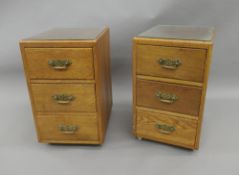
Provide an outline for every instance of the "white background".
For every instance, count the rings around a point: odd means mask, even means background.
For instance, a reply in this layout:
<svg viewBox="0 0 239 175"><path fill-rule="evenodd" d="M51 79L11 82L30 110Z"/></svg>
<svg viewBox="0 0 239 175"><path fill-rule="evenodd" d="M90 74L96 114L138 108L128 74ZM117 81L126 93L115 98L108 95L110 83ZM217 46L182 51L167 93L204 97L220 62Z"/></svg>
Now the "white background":
<svg viewBox="0 0 239 175"><path fill-rule="evenodd" d="M238 134L239 112L238 106L239 102L239 85L238 80L239 70L238 47L239 33L239 0L233 0L106 0L69 0L65 1L61 0L0 0L0 112L0 175L14 174L23 175L32 174L36 175L49 174L82 174L86 175L97 174L109 175L135 174L144 175L148 173L161 174L226 174L239 175L239 138ZM18 43L22 39L55 27L82 27L101 26L106 25L110 27L111 35L111 49L113 84L114 105L104 146L82 146L50 145L37 143L31 111ZM138 141L131 134L131 42L132 37L158 24L203 25L214 26L216 30L216 38L206 104L200 148L200 151L190 151L162 144L146 141Z"/></svg>

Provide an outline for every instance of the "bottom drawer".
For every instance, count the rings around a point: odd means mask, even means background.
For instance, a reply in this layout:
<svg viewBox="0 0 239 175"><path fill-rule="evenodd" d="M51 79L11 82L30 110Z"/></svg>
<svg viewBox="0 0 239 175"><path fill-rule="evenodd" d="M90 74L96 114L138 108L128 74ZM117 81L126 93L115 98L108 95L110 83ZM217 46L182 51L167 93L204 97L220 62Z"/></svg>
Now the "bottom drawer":
<svg viewBox="0 0 239 175"><path fill-rule="evenodd" d="M145 109L137 108L137 114L136 135L143 138L152 140L159 141L169 144L186 147L189 148L194 148L195 144L196 133L197 127L197 121L192 119L188 119L184 118L161 113L157 111Z"/></svg>
<svg viewBox="0 0 239 175"><path fill-rule="evenodd" d="M37 115L37 124L39 139L40 142L57 143L90 143L90 141L98 141L98 129L96 117L96 114L88 114L84 115L80 114L61 114L55 115L57 114L51 115L45 114L43 115Z"/></svg>

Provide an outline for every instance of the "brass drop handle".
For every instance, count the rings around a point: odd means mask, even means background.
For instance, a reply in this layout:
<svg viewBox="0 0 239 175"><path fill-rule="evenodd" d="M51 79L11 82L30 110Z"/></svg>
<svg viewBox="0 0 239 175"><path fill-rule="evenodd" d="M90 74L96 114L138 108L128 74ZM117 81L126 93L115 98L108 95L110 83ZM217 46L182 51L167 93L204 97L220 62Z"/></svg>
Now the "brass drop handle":
<svg viewBox="0 0 239 175"><path fill-rule="evenodd" d="M73 63L67 59L65 60L48 60L48 65L52 67L53 69L58 70L65 70Z"/></svg>
<svg viewBox="0 0 239 175"><path fill-rule="evenodd" d="M58 130L62 133L67 134L73 134L78 130L78 126L76 125L67 125L61 124L58 126Z"/></svg>
<svg viewBox="0 0 239 175"><path fill-rule="evenodd" d="M75 97L71 95L61 94L55 94L57 95L53 95L52 97L55 102L59 104L68 104L75 99Z"/></svg>
<svg viewBox="0 0 239 175"><path fill-rule="evenodd" d="M159 91L155 93L155 96L159 98L160 102L164 103L171 104L175 102L179 99L175 94L172 94L164 92Z"/></svg>
<svg viewBox="0 0 239 175"><path fill-rule="evenodd" d="M156 125L155 123L155 128L159 129L159 132L163 134L171 134L172 133L177 129L173 126L162 124L157 123Z"/></svg>
<svg viewBox="0 0 239 175"><path fill-rule="evenodd" d="M182 64L180 60L178 59L174 60L168 59L164 59L162 58L158 60L158 62L161 66L162 67L168 69L175 70L176 69Z"/></svg>

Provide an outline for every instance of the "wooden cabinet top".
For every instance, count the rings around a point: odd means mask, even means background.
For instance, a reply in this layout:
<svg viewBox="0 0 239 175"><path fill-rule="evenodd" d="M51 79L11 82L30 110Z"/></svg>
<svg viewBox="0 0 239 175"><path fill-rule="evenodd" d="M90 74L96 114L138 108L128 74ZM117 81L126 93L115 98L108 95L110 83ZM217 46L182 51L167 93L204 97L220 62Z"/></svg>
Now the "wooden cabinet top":
<svg viewBox="0 0 239 175"><path fill-rule="evenodd" d="M39 34L23 40L92 40L97 39L100 35L106 28L107 27L103 27L99 28L56 28Z"/></svg>
<svg viewBox="0 0 239 175"><path fill-rule="evenodd" d="M213 27L199 26L192 26L174 25L158 25L142 33L137 36L139 38L160 38L169 39L184 40L209 41L213 40L214 33L214 29Z"/></svg>

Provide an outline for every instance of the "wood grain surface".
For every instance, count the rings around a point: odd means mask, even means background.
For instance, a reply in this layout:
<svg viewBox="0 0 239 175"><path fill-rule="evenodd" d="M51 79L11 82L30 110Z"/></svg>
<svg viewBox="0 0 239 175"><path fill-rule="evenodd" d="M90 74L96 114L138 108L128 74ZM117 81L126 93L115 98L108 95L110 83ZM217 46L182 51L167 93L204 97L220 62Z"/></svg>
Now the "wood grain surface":
<svg viewBox="0 0 239 175"><path fill-rule="evenodd" d="M159 31L154 31L154 37L149 37L141 35L133 38L133 50L132 54L133 60L132 70L133 88L133 132L136 137L143 138L193 149L198 149L199 147L200 136L202 125L203 114L205 103L206 92L212 54L214 35L214 31L210 27L210 37L206 40L188 39L191 37L181 38L165 38L155 36ZM163 116L169 119L164 123L175 123L171 121L173 120L177 123L181 122L189 126L192 126L195 137L195 144L193 144L192 139L188 137L185 137L185 143L176 141L174 139L178 140L177 136L173 137L169 140L154 136L151 131L148 131L149 128L142 126L148 122L141 122L140 127L140 134L138 131L138 123L147 119L143 118L152 118L151 116L155 116L153 118L160 117L160 121ZM160 90L167 93L176 95L178 98L174 103L168 104L164 104L158 97L157 99L154 93ZM175 69L167 69L157 62L160 59L178 60L182 63ZM142 115L142 112L138 113L138 109L143 110L143 113L149 113L150 117L146 115ZM170 33L170 31L163 31L168 34L173 35L179 31L175 29L174 33ZM198 33L198 27L193 27L194 32ZM191 125L190 121L196 122L196 125ZM185 119L190 122L185 123ZM184 132L180 130L178 131L184 133ZM190 144L184 144L188 142Z"/></svg>
<svg viewBox="0 0 239 175"><path fill-rule="evenodd" d="M40 135L39 141L45 142L45 141L54 143L54 141L64 141L67 143L68 140L78 141L97 140L98 140L98 132L96 114L88 114L90 113L82 114L59 114L55 113L51 115L38 115L37 118L37 124L39 129ZM73 126L77 127L77 131L73 133L65 133L59 130L60 125L65 126Z"/></svg>
<svg viewBox="0 0 239 175"><path fill-rule="evenodd" d="M142 75L147 75L160 77L177 79L198 82L203 82L204 69L206 56L206 50L204 49L181 48L177 47L154 46L152 45L137 45L137 66L136 73ZM158 63L160 59L180 60L181 64L178 68L174 70L170 69L167 69L163 67Z"/></svg>
<svg viewBox="0 0 239 175"><path fill-rule="evenodd" d="M20 41L20 45L25 74L29 91L36 129L39 141L44 143L75 144L103 144L107 126L112 106L111 70L110 55L109 32L109 28L105 28L93 39L67 39L57 38L57 34L53 32L46 34L52 39L40 39L37 37ZM59 124L72 125L79 125L81 129L72 135L60 133L56 128ZM49 60L69 60L72 64L64 70L54 70L48 63ZM75 99L66 104L58 104L51 96L62 94L75 96ZM71 31L64 30L65 35L72 36ZM82 30L76 31L73 31L78 33ZM85 36L86 33L81 34Z"/></svg>
<svg viewBox="0 0 239 175"><path fill-rule="evenodd" d="M137 91L137 105L146 107L159 109L174 112L196 116L200 115L199 114L199 112L201 93L201 89L197 87L194 87L182 85L177 85L169 83L165 83L156 81L140 80L137 79L136 85ZM170 104L159 101L161 100L156 95L157 92L159 92L171 94L176 95L178 99L174 102Z"/></svg>
<svg viewBox="0 0 239 175"><path fill-rule="evenodd" d="M149 110L147 110L137 109L137 127L136 132L138 136L148 139L165 142L169 144L182 145L193 148L195 143L197 125L197 121L195 120L182 118L171 115L162 114L162 113ZM162 132L162 130L154 126L158 124L163 125L170 127L174 127L175 131L168 133Z"/></svg>
<svg viewBox="0 0 239 175"><path fill-rule="evenodd" d="M55 112L72 112L70 111L77 112L95 112L96 110L95 88L95 84L31 84L32 92L33 94L33 98L35 106L34 107L36 111ZM62 95L60 94L71 95L76 99L74 99L70 102L67 104L58 104L53 98L54 95Z"/></svg>
<svg viewBox="0 0 239 175"><path fill-rule="evenodd" d="M90 48L27 48L25 49L26 55L26 60L27 68L29 72L29 75L31 79L94 79L94 67L92 49ZM64 70L56 70L47 64L49 60L67 60L71 61L71 65Z"/></svg>

